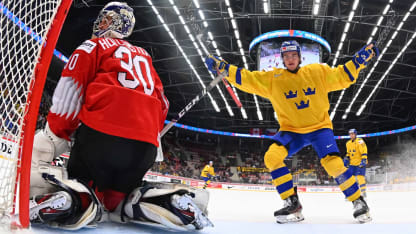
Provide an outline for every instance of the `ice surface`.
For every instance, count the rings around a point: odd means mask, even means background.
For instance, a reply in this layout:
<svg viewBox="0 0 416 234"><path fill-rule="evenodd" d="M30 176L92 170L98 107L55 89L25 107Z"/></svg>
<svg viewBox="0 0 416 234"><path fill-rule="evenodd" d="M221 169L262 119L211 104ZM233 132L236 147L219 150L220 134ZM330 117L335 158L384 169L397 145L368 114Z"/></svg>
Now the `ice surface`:
<svg viewBox="0 0 416 234"><path fill-rule="evenodd" d="M215 226L214 228L207 228L197 233L250 233L254 234L267 233L275 233L290 234L294 233L311 234L355 234L359 233L372 234L416 234L416 192L368 192L368 202L373 221L366 224L359 224L353 219L351 202L346 202L341 193L300 193L299 197L303 206L304 221L294 224L277 224L273 216L273 212L281 207L283 203L276 192L268 191L240 191L213 189L209 189L210 194L209 215ZM97 229L83 229L75 233L96 233L102 234L111 233L166 233L166 230L134 224L101 223ZM65 232L44 227L40 225L33 225L31 229L18 233L73 233L75 232Z"/></svg>

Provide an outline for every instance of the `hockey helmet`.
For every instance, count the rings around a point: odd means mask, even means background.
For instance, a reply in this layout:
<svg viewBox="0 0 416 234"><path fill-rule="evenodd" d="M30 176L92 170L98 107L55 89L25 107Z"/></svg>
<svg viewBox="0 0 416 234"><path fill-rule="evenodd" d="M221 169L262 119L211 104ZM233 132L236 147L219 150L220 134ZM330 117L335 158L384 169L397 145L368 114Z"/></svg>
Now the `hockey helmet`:
<svg viewBox="0 0 416 234"><path fill-rule="evenodd" d="M294 40L289 40L291 41L285 41L281 44L280 51L281 57L283 61L283 55L285 52L289 52L294 51L298 52L298 54L301 61L301 48L298 42Z"/></svg>
<svg viewBox="0 0 416 234"><path fill-rule="evenodd" d="M104 6L104 7L100 12L97 18L94 23L93 30L93 34L97 37L113 37L121 39L127 37L131 34L134 27L135 21L134 13L132 8L125 3L119 2L111 2ZM110 20L108 28L102 29L99 27L103 20Z"/></svg>
<svg viewBox="0 0 416 234"><path fill-rule="evenodd" d="M350 135L352 133L357 134L357 130L355 129L350 129L349 132Z"/></svg>

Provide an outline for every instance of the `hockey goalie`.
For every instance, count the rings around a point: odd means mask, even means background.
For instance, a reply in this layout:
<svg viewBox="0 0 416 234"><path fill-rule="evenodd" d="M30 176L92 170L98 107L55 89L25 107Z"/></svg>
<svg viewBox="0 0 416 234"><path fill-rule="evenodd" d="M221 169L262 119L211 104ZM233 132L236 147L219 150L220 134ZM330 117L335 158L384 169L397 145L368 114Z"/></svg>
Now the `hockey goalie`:
<svg viewBox="0 0 416 234"><path fill-rule="evenodd" d="M85 227L93 227L102 221L135 222L160 226L176 230L190 230L201 229L212 224L206 215L208 196L207 191L187 187L183 185L159 184L144 184L142 180L145 174L153 164L160 152L160 132L167 114L169 104L163 92L163 86L152 64L152 58L144 49L132 45L123 39L132 33L135 21L133 10L125 3L111 2L102 9L94 24L92 38L84 42L74 51L64 69L53 96L52 105L48 115L46 127L35 135L32 158L30 216L31 222L41 223L54 227L70 230L75 230ZM71 151L67 168L51 166L51 161L65 151Z"/></svg>

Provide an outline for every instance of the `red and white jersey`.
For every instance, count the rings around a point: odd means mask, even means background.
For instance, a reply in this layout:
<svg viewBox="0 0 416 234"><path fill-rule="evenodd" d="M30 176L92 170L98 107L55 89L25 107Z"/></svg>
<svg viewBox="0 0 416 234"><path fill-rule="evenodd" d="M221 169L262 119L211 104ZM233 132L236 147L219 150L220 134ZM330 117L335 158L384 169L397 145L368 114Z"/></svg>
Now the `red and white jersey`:
<svg viewBox="0 0 416 234"><path fill-rule="evenodd" d="M64 69L54 93L52 106L48 115L48 122L51 129L57 136L69 140L69 136L75 131L81 122L98 131L111 135L150 143L158 146L158 134L162 130L168 110L169 103L164 95L162 83L153 66L151 57L144 49L134 46L123 40L110 38L95 38L84 42L74 51Z"/></svg>

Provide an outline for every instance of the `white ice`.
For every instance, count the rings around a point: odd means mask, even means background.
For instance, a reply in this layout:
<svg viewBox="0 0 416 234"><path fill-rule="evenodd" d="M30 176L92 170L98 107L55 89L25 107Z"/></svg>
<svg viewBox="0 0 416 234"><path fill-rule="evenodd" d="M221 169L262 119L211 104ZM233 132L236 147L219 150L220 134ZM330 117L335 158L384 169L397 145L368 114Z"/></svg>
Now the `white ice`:
<svg viewBox="0 0 416 234"><path fill-rule="evenodd" d="M244 191L209 189L210 194L209 215L215 226L195 233L250 233L254 234L267 233L275 233L290 234L294 233L309 234L355 234L360 233L373 234L416 234L416 191L408 192L369 192L367 200L369 205L373 221L365 224L359 224L353 219L351 202L346 202L341 193L300 193L299 197L303 206L304 221L294 224L277 224L273 216L273 212L282 207L283 203L276 192L268 191ZM102 223L97 229L82 229L76 233L97 233L101 234L112 233L167 233L168 231L156 228L133 224ZM30 230L18 232L25 233L65 233L61 230L56 230L34 225Z"/></svg>

